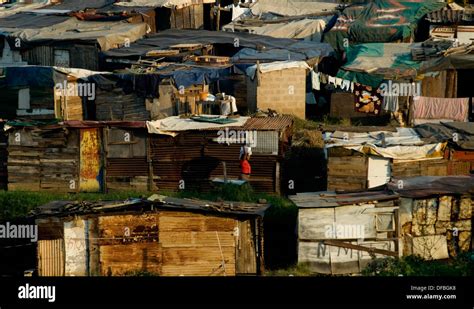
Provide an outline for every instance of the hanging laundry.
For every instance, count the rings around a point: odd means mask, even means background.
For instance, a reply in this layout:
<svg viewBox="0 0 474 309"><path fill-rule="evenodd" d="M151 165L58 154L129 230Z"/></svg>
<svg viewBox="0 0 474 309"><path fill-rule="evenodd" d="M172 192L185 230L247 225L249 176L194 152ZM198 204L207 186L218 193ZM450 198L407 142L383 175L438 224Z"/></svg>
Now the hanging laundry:
<svg viewBox="0 0 474 309"><path fill-rule="evenodd" d="M356 83L354 86L355 108L357 112L371 113L379 116L381 110L382 100L381 91L372 87L363 85Z"/></svg>
<svg viewBox="0 0 474 309"><path fill-rule="evenodd" d="M328 76L328 84L336 85L336 78L332 76Z"/></svg>
<svg viewBox="0 0 474 309"><path fill-rule="evenodd" d="M341 89L346 91L350 91L351 89L351 82L348 80L343 80L342 82Z"/></svg>
<svg viewBox="0 0 474 309"><path fill-rule="evenodd" d="M350 87L351 92L354 92L354 87L355 83L353 82L351 82Z"/></svg>
<svg viewBox="0 0 474 309"><path fill-rule="evenodd" d="M431 123L438 123L442 121L457 121L464 122L468 121L469 105L469 98L444 98L424 97L420 96L414 98L410 112L412 121L415 125L428 122Z"/></svg>
<svg viewBox="0 0 474 309"><path fill-rule="evenodd" d="M384 96L383 98L382 109L386 111L397 112L399 108L399 97L397 96Z"/></svg>
<svg viewBox="0 0 474 309"><path fill-rule="evenodd" d="M326 74L321 73L320 75L320 79L321 83L327 84L328 82L328 75Z"/></svg>
<svg viewBox="0 0 474 309"><path fill-rule="evenodd" d="M320 89L321 84L320 79L320 74L319 72L311 71L312 83L312 88L319 91Z"/></svg>
<svg viewBox="0 0 474 309"><path fill-rule="evenodd" d="M335 79L335 83L336 87L341 87L342 85L343 79L339 78L336 77Z"/></svg>

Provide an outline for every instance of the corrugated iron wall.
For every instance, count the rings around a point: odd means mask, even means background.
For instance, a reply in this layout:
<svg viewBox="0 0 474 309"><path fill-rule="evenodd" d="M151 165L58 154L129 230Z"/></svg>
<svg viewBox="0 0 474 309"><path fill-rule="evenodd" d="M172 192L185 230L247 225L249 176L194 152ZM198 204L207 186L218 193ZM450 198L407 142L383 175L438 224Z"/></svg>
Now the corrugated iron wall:
<svg viewBox="0 0 474 309"><path fill-rule="evenodd" d="M42 240L38 241L38 276L64 276L64 271L65 267L64 260L64 239L55 239L53 240Z"/></svg>
<svg viewBox="0 0 474 309"><path fill-rule="evenodd" d="M114 128L105 129L106 149L106 187L108 191L121 190L149 191L150 168L147 157L147 135L146 130L130 130Z"/></svg>
<svg viewBox="0 0 474 309"><path fill-rule="evenodd" d="M198 131L183 133L175 137L152 135L150 143L152 156L154 180L158 189L173 190L179 190L180 181L184 181L185 189L196 189L207 191L211 189L211 180L215 177L223 177L224 171L222 162L226 162L227 176L231 179L237 179L240 174L240 162L239 157L241 144L221 144L211 141L217 137L217 132ZM274 155L254 154L251 158L252 174L249 182L255 191L260 192L274 193L279 191L279 175L275 174L281 157Z"/></svg>

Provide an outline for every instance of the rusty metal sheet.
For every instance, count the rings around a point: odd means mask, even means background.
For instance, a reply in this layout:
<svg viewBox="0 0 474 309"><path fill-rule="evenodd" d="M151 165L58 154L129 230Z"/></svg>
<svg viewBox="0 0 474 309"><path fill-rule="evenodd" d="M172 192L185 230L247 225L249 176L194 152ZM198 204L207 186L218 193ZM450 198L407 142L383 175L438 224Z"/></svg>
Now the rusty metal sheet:
<svg viewBox="0 0 474 309"><path fill-rule="evenodd" d="M55 276L64 276L65 265L64 262L64 239L55 239L53 240L42 240L38 241L38 272L39 276L46 276L50 277Z"/></svg>
<svg viewBox="0 0 474 309"><path fill-rule="evenodd" d="M88 129L81 129L80 134L80 191L87 192L99 192L101 189L101 175L102 177L101 169L100 146L100 141L99 130L96 128L92 128Z"/></svg>

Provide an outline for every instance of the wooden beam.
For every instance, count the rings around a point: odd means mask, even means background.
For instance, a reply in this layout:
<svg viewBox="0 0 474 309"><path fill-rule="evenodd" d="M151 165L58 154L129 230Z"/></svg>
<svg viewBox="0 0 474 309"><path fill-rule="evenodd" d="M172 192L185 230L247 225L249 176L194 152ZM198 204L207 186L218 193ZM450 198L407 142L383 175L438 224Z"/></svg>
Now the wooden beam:
<svg viewBox="0 0 474 309"><path fill-rule="evenodd" d="M368 253L380 254L389 256L398 257L398 252L380 249L361 246L348 243L343 241L337 240L324 240L323 242L324 244L339 247L356 250L370 252Z"/></svg>

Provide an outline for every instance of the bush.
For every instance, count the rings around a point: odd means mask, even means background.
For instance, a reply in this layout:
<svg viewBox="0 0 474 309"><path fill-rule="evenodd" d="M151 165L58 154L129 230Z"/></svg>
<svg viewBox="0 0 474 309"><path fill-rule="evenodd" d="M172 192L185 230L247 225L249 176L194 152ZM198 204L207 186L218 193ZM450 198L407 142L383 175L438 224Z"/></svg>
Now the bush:
<svg viewBox="0 0 474 309"><path fill-rule="evenodd" d="M456 258L447 261L445 260L425 260L418 256L408 256L400 258L385 258L372 260L362 272L362 275L369 276L454 276L474 276L474 252L469 252L458 255Z"/></svg>

